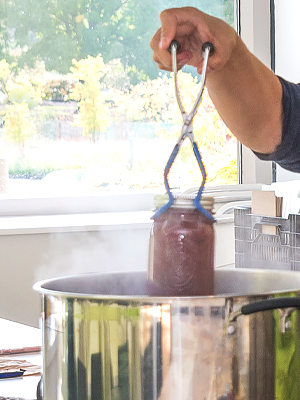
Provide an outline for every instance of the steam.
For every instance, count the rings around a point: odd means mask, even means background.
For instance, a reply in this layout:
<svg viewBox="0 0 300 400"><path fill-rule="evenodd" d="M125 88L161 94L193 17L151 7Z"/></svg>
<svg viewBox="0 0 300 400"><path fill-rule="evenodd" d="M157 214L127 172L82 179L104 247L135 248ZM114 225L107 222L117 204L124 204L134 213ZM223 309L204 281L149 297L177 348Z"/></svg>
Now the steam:
<svg viewBox="0 0 300 400"><path fill-rule="evenodd" d="M36 282L42 280L65 276L96 272L139 271L147 269L148 255L148 247L149 233L147 229L121 229L116 230L94 231L84 232L58 233L47 235L49 237L47 245L48 249L43 255L43 262L36 270L34 276Z"/></svg>

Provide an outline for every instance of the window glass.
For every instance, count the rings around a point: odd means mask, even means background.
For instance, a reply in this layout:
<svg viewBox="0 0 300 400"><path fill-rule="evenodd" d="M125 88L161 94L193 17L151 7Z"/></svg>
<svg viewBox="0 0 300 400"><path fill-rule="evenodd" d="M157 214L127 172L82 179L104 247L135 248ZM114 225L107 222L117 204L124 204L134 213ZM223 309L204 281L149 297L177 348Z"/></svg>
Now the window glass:
<svg viewBox="0 0 300 400"><path fill-rule="evenodd" d="M0 2L0 193L17 194L26 196L43 193L55 194L95 192L163 187L163 169L180 132L182 119L175 99L172 74L159 71L153 60L149 44L152 36L159 25L159 12L166 8L191 5L234 24L234 0L201 0L186 2L178 0L7 0ZM194 125L194 132L208 173L207 184L231 184L237 182L236 151L236 141L220 119L205 91ZM199 186L200 172L187 140L171 171L170 180L172 187ZM178 77L184 105L189 110L199 90L199 77L194 69L186 68Z"/></svg>

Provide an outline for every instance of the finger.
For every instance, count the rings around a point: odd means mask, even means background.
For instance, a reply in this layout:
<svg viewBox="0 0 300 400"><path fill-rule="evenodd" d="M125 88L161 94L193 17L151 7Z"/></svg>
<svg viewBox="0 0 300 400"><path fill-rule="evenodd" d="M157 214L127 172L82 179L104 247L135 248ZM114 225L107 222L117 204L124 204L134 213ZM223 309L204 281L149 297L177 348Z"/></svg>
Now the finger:
<svg viewBox="0 0 300 400"><path fill-rule="evenodd" d="M159 63L157 64L159 69L164 71L168 71L171 72L172 70L173 69L163 64L159 64Z"/></svg>
<svg viewBox="0 0 300 400"><path fill-rule="evenodd" d="M156 62L159 69L167 71L171 71L172 69L173 68L169 65L162 62L159 57L155 54L154 53L153 58L154 62Z"/></svg>
<svg viewBox="0 0 300 400"><path fill-rule="evenodd" d="M161 26L161 31L160 48L163 50L168 50L172 40L174 39L176 34L178 22L175 14L173 13L169 10L165 10L160 13Z"/></svg>
<svg viewBox="0 0 300 400"><path fill-rule="evenodd" d="M159 50L159 45L161 37L161 29L159 29L154 35L150 42L150 45L151 49L155 52Z"/></svg>
<svg viewBox="0 0 300 400"><path fill-rule="evenodd" d="M161 34L161 27L154 35L150 43L150 47L152 48L153 52L153 59L156 63L160 65L164 65L163 69L170 70L172 61L171 54L166 50L162 50L160 46Z"/></svg>
<svg viewBox="0 0 300 400"><path fill-rule="evenodd" d="M162 63L161 62L161 61L155 53L153 55L153 61L158 64Z"/></svg>

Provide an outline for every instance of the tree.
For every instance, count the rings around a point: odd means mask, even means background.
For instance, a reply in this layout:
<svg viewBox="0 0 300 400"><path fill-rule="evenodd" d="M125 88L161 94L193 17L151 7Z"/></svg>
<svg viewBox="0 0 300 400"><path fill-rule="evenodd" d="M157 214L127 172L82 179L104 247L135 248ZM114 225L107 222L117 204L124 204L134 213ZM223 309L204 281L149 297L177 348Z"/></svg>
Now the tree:
<svg viewBox="0 0 300 400"><path fill-rule="evenodd" d="M29 109L31 109L38 105L41 101L41 94L39 88L33 85L28 74L23 71L17 76L13 79L9 79L6 84L6 91L8 95L8 101L11 103L23 103L23 102L27 104Z"/></svg>
<svg viewBox="0 0 300 400"><path fill-rule="evenodd" d="M81 58L85 55L80 53L82 41L82 26L76 22L76 17L82 13L84 9L84 0L10 0L8 7L8 21L7 26L13 34L13 43L10 44L11 53L15 54L15 58L20 66L26 65L32 68L35 64L36 60L44 60L47 70L56 70L60 72L67 73L71 65L71 61L74 57Z"/></svg>
<svg viewBox="0 0 300 400"><path fill-rule="evenodd" d="M7 61L11 61L10 60L8 52L9 39L8 24L8 3L9 2L1 0L3 1L0 1L0 58L5 57Z"/></svg>
<svg viewBox="0 0 300 400"><path fill-rule="evenodd" d="M44 61L47 71L54 70L66 74L72 64L72 59L82 59L90 55L95 57L100 53L105 63L117 58L121 60L131 79L131 83L135 84L139 81L157 77L159 72L152 58L149 42L154 32L159 26L159 14L162 9L170 7L183 6L182 0L53 0L9 0L1 3L3 11L0 15L0 21L2 28L0 34L0 45L5 59L9 61L16 60L20 66L26 65L32 68L36 60ZM233 0L190 0L186 5L192 5L217 16L224 18L229 22L233 23Z"/></svg>
<svg viewBox="0 0 300 400"><path fill-rule="evenodd" d="M8 62L4 59L3 58L0 62L0 92L1 92L7 96L7 91L6 86L7 82L11 77L12 76L11 67Z"/></svg>
<svg viewBox="0 0 300 400"><path fill-rule="evenodd" d="M4 127L5 133L9 140L18 145L21 154L23 152L24 148L25 141L33 135L34 130L34 126L33 122L31 118L31 113L29 109L28 104L24 102L19 103L15 102L6 106L5 113L3 118L5 123Z"/></svg>
<svg viewBox="0 0 300 400"><path fill-rule="evenodd" d="M41 83L39 79L37 71L21 70L17 75L13 71L13 65L8 64L6 60L0 60L0 91L6 94L8 103L3 110L4 130L6 135L9 140L17 144L21 153L23 153L25 141L34 135L35 130L32 118L31 110L41 102L40 85Z"/></svg>
<svg viewBox="0 0 300 400"><path fill-rule="evenodd" d="M9 49L11 54L15 54L15 58L21 66L25 65L33 67L36 60L43 60L47 70L55 70L62 73L67 73L72 63L72 59L82 59L89 55L96 56L101 53L105 63L115 58L121 58L124 66L129 67L136 66L139 71L149 74L149 64L154 68L154 63L149 63L151 59L149 41L153 32L153 20L158 16L154 5L158 0L147 3L136 0L42 0L11 0L7 5L5 24L6 29L13 33L13 40L9 40L8 37L2 39L6 49L5 58L9 57Z"/></svg>
<svg viewBox="0 0 300 400"><path fill-rule="evenodd" d="M234 6L234 0L189 0L183 4L182 0L162 0L161 5L163 9L175 7L190 6L200 9L200 10L209 14L225 20L225 21L233 26L234 22L234 12L233 14Z"/></svg>
<svg viewBox="0 0 300 400"><path fill-rule="evenodd" d="M181 134L182 118L175 97L173 76L168 77L164 74L161 78L141 82L126 93L126 100L118 100L124 104L127 118L132 121L138 121L152 123L156 128L156 134L159 139L170 139L173 146ZM208 177L208 182L221 183L236 183L236 140L220 118L205 89L200 106L194 120L193 126L194 136L204 161L207 167ZM199 183L202 179L190 142L186 140L181 147L170 172L170 179L171 185L181 177L186 184L192 181L192 185ZM200 84L197 77L193 77L192 74L179 71L178 76L178 82L180 90L180 94L184 108L187 112L191 111L199 91Z"/></svg>
<svg viewBox="0 0 300 400"><path fill-rule="evenodd" d="M73 98L79 102L79 112L73 124L83 127L83 136L90 138L94 142L96 141L97 133L106 129L109 119L108 106L105 102L105 97L103 93L103 86L99 80L104 77L107 70L102 58L100 56L94 57L88 56L87 58L77 61L74 60L71 69L73 76L77 81L74 88Z"/></svg>

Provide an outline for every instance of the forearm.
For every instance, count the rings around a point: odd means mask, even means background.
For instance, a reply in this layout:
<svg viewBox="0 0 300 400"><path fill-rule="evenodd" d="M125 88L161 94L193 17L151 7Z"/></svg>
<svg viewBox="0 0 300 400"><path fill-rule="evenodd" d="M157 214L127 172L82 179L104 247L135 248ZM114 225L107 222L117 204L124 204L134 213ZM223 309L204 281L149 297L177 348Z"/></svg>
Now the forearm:
<svg viewBox="0 0 300 400"><path fill-rule="evenodd" d="M281 142L282 134L282 88L280 82L273 72L257 59L253 54L249 52L240 38L237 38L236 44L230 58L226 64L222 69L210 72L207 77L207 86L210 96L220 115L228 127L241 142L251 149L261 153L272 153Z"/></svg>

